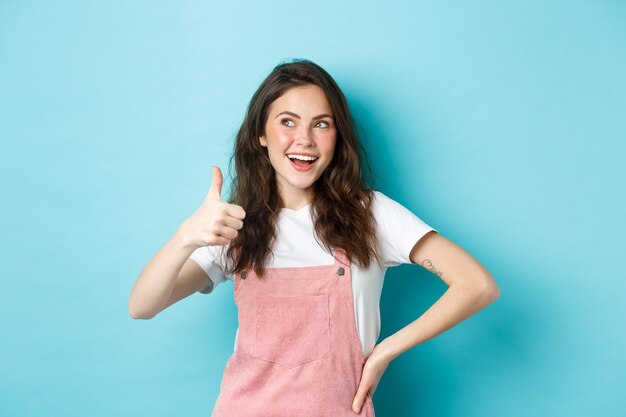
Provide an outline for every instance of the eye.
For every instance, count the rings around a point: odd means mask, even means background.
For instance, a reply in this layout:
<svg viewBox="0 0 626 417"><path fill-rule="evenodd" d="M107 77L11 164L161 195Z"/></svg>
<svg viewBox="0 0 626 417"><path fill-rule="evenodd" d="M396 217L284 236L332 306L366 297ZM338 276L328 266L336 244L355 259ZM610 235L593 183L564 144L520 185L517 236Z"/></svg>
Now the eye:
<svg viewBox="0 0 626 417"><path fill-rule="evenodd" d="M325 126L322 127L328 127L331 125L327 122L325 121L321 121L318 123L323 123L327 125Z"/></svg>
<svg viewBox="0 0 626 417"><path fill-rule="evenodd" d="M285 122L289 122L293 123L294 122L290 119L286 118L282 119L281 120L281 124L285 125ZM293 126L289 126L287 127L291 127Z"/></svg>

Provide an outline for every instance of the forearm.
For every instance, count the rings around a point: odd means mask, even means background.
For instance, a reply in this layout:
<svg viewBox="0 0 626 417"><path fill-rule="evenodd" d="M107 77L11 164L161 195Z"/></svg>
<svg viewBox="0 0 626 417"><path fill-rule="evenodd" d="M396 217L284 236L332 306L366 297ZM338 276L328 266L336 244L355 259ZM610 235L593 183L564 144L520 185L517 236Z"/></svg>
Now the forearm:
<svg viewBox="0 0 626 417"><path fill-rule="evenodd" d="M130 315L135 318L150 318L157 314L167 302L173 290L176 278L182 267L195 248L188 244L180 228L172 237L144 267L132 288L128 306Z"/></svg>
<svg viewBox="0 0 626 417"><path fill-rule="evenodd" d="M384 339L380 344L386 356L390 362L406 351L440 334L484 308L498 297L497 292L488 286L478 287L476 285L454 284L425 312L417 319L397 332Z"/></svg>

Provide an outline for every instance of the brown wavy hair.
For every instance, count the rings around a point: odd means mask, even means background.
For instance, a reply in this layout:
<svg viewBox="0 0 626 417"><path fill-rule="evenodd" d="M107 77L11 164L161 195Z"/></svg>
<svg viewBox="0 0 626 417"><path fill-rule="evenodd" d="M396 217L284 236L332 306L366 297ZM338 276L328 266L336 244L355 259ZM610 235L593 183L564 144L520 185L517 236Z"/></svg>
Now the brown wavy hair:
<svg viewBox="0 0 626 417"><path fill-rule="evenodd" d="M275 174L265 147L260 146L259 136L264 135L270 105L290 88L308 85L317 85L324 91L333 113L337 130L337 138L332 161L315 183L311 211L316 241L331 254L331 249L343 248L350 262L355 262L362 269L369 267L373 258L381 265L382 261L376 236L376 222L371 209L374 193L362 178L360 149L371 176L372 171L365 151L358 138L346 98L332 77L320 66L307 59L295 59L277 65L260 85L252 97L234 143L234 150L229 165L229 172L234 157L236 173L234 177L228 202L242 206L247 214L236 238L231 240L226 255L229 266L225 268L226 276L252 267L259 277L263 277L263 269L267 263L276 234L276 221L283 204L277 189Z"/></svg>

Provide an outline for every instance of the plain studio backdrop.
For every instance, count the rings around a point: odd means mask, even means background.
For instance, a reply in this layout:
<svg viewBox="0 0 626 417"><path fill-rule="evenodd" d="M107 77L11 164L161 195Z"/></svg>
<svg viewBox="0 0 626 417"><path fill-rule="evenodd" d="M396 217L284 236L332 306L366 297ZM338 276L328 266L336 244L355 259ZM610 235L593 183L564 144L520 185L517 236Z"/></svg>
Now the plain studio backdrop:
<svg viewBox="0 0 626 417"><path fill-rule="evenodd" d="M379 417L623 416L626 409L626 310L624 302L626 107L626 4L621 1L410 1L280 2L0 1L0 114L2 215L0 305L0 415L9 417L52 416L207 416L212 410L226 360L232 352L237 322L232 283L226 283L209 296L197 293L148 321L130 319L127 308L130 290L145 263L169 240L181 222L197 209L211 184L211 164L220 166L226 177L222 196L229 194L228 160L235 135L253 91L278 62L307 57L325 68L345 91L376 174L375 187L407 207L442 234L462 246L488 268L502 289L498 301L445 333L406 352L390 364L373 398ZM419 266L403 265L388 270L381 303L383 325L380 340L418 318L447 288L441 280Z"/></svg>

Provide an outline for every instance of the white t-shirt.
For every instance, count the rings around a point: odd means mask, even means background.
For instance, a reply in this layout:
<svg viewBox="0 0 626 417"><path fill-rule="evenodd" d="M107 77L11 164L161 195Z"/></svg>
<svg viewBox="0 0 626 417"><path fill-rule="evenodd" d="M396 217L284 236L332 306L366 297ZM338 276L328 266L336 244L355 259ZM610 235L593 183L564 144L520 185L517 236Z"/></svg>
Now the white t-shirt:
<svg viewBox="0 0 626 417"><path fill-rule="evenodd" d="M438 232L402 205L378 191L374 191L375 197L372 206L373 213L377 223L376 232L383 261L382 270L374 260L368 270L362 270L355 264L351 265L353 296L356 326L364 355L367 359L376 344L380 331L380 311L379 304L385 275L387 268L412 263L409 257L410 252L417 241L430 231ZM297 210L282 208L278 217L276 240L267 267L276 268L300 266L330 265L334 263L334 257L317 243L313 235L313 224L309 204ZM205 271L211 281L200 293L209 293L220 283L234 279L232 275L224 276L225 252L227 246L206 246L198 248L189 256ZM234 341L236 347L238 330Z"/></svg>

